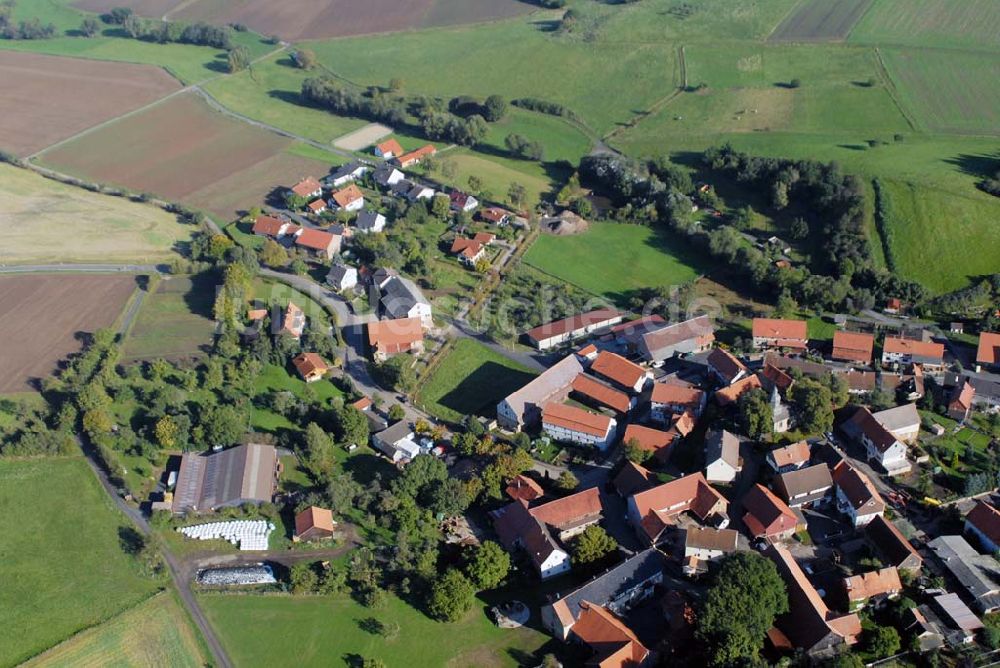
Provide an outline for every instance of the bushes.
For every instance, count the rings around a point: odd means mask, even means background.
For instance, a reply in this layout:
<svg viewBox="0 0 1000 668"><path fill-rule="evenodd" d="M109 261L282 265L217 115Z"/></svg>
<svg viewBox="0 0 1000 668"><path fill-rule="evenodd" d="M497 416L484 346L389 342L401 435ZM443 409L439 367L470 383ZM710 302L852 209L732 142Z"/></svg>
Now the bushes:
<svg viewBox="0 0 1000 668"><path fill-rule="evenodd" d="M330 77L311 77L303 81L300 93L304 99L318 106L343 115L353 116L376 121L385 122L392 125L405 125L407 117L405 101L398 97L379 94L374 91L363 93L347 88Z"/></svg>
<svg viewBox="0 0 1000 668"><path fill-rule="evenodd" d="M544 114L563 117L579 121L579 117L571 110L561 104L547 101L536 98L520 98L512 101L511 104L520 108L529 110Z"/></svg>
<svg viewBox="0 0 1000 668"><path fill-rule="evenodd" d="M541 161L544 156L544 148L540 142L536 141L532 141L521 135L517 134L509 134L505 139L505 144L508 150L515 157L527 160Z"/></svg>
<svg viewBox="0 0 1000 668"><path fill-rule="evenodd" d="M896 262L893 253L893 228L890 223L892 218L891 205L880 179L875 178L872 182L875 195L875 208L874 212L876 228L880 237L887 268L892 272L896 272Z"/></svg>

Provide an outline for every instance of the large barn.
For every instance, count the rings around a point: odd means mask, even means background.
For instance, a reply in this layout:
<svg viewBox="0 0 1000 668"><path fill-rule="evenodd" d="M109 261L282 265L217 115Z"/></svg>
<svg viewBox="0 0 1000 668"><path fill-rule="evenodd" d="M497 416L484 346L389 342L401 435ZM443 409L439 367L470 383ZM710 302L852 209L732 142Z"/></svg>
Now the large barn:
<svg viewBox="0 0 1000 668"><path fill-rule="evenodd" d="M247 444L213 453L187 453L183 454L171 508L175 513L212 511L222 507L235 506L247 503L260 503L271 502L275 492L280 465L275 448L271 445Z"/></svg>

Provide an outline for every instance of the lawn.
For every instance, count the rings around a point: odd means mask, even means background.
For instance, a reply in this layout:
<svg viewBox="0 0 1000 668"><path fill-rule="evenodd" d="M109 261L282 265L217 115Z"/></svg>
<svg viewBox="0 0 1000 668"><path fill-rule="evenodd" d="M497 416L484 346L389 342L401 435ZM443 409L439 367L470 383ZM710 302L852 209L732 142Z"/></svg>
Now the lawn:
<svg viewBox="0 0 1000 668"><path fill-rule="evenodd" d="M305 312L308 319L307 327L318 327L327 328L330 324L330 316L320 303L296 289L284 283L262 278L256 278L253 284L253 297L258 305L278 304L284 309L291 300Z"/></svg>
<svg viewBox="0 0 1000 668"><path fill-rule="evenodd" d="M927 47L998 50L997 36L1000 32L1000 6L993 0L875 0L872 6L850 34L849 41L857 43L894 44Z"/></svg>
<svg viewBox="0 0 1000 668"><path fill-rule="evenodd" d="M161 593L101 625L77 635L26 664L30 668L54 668L64 666L170 666L174 668L197 668L207 664L207 654L187 615L171 593Z"/></svg>
<svg viewBox="0 0 1000 668"><path fill-rule="evenodd" d="M148 360L161 357L165 359L177 359L201 355L211 343L215 329L213 310L216 284L212 277L206 274L192 277L179 276L161 280L156 285L153 293L146 296L123 347L123 358L130 360Z"/></svg>
<svg viewBox="0 0 1000 668"><path fill-rule="evenodd" d="M326 379L307 384L291 370L275 365L265 365L255 384L255 396L261 396L273 392L288 391L301 399L308 388L319 399L326 401L336 396L344 395L330 380ZM251 415L251 428L256 431L272 433L288 431L298 431L298 427L283 416L265 407L254 405Z"/></svg>
<svg viewBox="0 0 1000 668"><path fill-rule="evenodd" d="M484 667L525 665L520 657L533 654L550 640L548 636L532 629L502 630L495 627L478 606L459 622L444 624L432 620L390 594L386 609L374 610L363 607L346 596L304 596L209 595L199 597L205 612L236 665L284 665L292 655L299 666L357 666L358 657L381 659L391 668L413 665L430 666L477 666ZM399 635L390 641L361 629L361 621L372 617L399 624Z"/></svg>
<svg viewBox="0 0 1000 668"><path fill-rule="evenodd" d="M692 281L698 274L697 260L692 252L667 238L663 233L646 226L611 223L594 223L584 234L569 236L541 235L525 256L526 263L544 272L594 294L605 297L624 306L640 288L679 285Z"/></svg>
<svg viewBox="0 0 1000 668"><path fill-rule="evenodd" d="M925 186L887 180L882 182L890 205L890 246L897 270L902 276L919 282L936 294L965 286L973 277L995 273L1000 265L1000 237L994 232L1000 206L987 196L976 193L963 197Z"/></svg>
<svg viewBox="0 0 1000 668"><path fill-rule="evenodd" d="M485 157L468 149L457 149L439 154L438 163L450 162L456 168L453 176L444 176L439 170L433 173L433 177L442 183L467 190L469 176L477 176L482 184L482 190L489 196L484 199L506 202L508 191L512 183L518 183L525 187L527 199L527 207L537 203L542 195L549 193L556 183L546 176L542 167L537 163L498 157Z"/></svg>
<svg viewBox="0 0 1000 668"><path fill-rule="evenodd" d="M179 223L176 216L154 206L92 192L45 178L32 171L0 163L0 264L49 263L53 262L104 263L152 263L177 257L176 246L190 240L193 227Z"/></svg>
<svg viewBox="0 0 1000 668"><path fill-rule="evenodd" d="M496 403L531 380L535 374L517 363L476 341L463 338L455 341L445 357L420 389L416 397L417 403L434 416L457 424L467 415L493 415Z"/></svg>
<svg viewBox="0 0 1000 668"><path fill-rule="evenodd" d="M155 589L154 582L140 576L134 564L119 546L118 529L129 522L116 510L82 457L0 462L0 535L4 536L0 554L0 665L17 664L81 631L102 622L139 602Z"/></svg>

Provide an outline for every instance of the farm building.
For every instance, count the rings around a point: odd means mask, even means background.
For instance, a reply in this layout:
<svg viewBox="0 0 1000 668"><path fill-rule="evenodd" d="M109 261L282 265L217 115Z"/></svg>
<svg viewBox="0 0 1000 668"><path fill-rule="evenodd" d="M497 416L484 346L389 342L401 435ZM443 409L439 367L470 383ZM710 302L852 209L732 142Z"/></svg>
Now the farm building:
<svg viewBox="0 0 1000 668"><path fill-rule="evenodd" d="M585 370L576 355L568 355L518 390L510 394L497 405L497 419L500 427L513 431L519 431L525 427L539 424L543 406L551 402L560 402L565 400L569 395L573 381Z"/></svg>
<svg viewBox="0 0 1000 668"><path fill-rule="evenodd" d="M368 341L373 358L377 361L383 361L394 355L402 353L411 353L418 354L423 352L423 329L421 321L417 318L404 318L398 319L369 322L367 326L368 334Z"/></svg>
<svg viewBox="0 0 1000 668"><path fill-rule="evenodd" d="M272 445L247 444L212 453L183 453L172 503L172 511L176 513L213 511L222 507L236 506L246 503L270 503L273 498L280 469L276 450Z"/></svg>
<svg viewBox="0 0 1000 668"><path fill-rule="evenodd" d="M886 337L883 345L882 364L888 366L898 364L904 366L919 364L926 370L939 370L943 367L944 344L892 337Z"/></svg>
<svg viewBox="0 0 1000 668"><path fill-rule="evenodd" d="M871 364L872 354L874 347L874 335L856 332L836 331L834 335L831 359L835 361L865 365Z"/></svg>
<svg viewBox="0 0 1000 668"><path fill-rule="evenodd" d="M754 318L752 322L752 335L754 348L761 350L781 349L802 350L806 349L808 342L807 323L801 320Z"/></svg>
<svg viewBox="0 0 1000 668"><path fill-rule="evenodd" d="M584 336L598 332L622 321L623 313L613 309L599 309L542 325L527 331L524 335L530 345L540 350L547 350L565 343L571 342Z"/></svg>
<svg viewBox="0 0 1000 668"><path fill-rule="evenodd" d="M643 333L636 344L637 351L646 362L659 366L666 360L675 356L703 352L709 349L715 340L714 329L709 316L700 316L683 322L666 326Z"/></svg>
<svg viewBox="0 0 1000 668"><path fill-rule="evenodd" d="M544 432L554 440L594 446L601 450L607 449L615 439L617 423L613 418L581 409L573 406L553 402L545 405L542 411L542 427Z"/></svg>
<svg viewBox="0 0 1000 668"><path fill-rule="evenodd" d="M976 359L977 371L981 371L983 367L996 370L1000 365L1000 333L992 332L982 332L979 337Z"/></svg>
<svg viewBox="0 0 1000 668"><path fill-rule="evenodd" d="M296 542L327 539L332 537L336 526L331 510L314 506L310 506L296 515L295 520L295 532L292 539Z"/></svg>

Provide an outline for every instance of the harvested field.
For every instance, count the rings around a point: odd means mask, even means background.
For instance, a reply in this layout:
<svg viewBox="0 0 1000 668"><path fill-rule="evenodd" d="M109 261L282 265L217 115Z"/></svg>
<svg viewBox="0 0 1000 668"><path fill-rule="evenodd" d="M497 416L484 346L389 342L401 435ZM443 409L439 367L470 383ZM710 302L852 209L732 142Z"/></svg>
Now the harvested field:
<svg viewBox="0 0 1000 668"><path fill-rule="evenodd" d="M35 390L30 381L47 377L56 369L59 361L82 348L79 333L88 333L113 324L136 286L136 277L128 275L19 275L15 276L0 276L0 313L9 314L0 323L0 341L4 341L4 354L0 360L0 393Z"/></svg>
<svg viewBox="0 0 1000 668"><path fill-rule="evenodd" d="M218 24L241 23L262 34L275 34L286 40L293 41L399 31L420 28L466 24L512 17L537 9L530 4L516 0L281 0L195 0L186 2L178 0L78 0L76 6L89 11L103 12L117 6L129 6L141 15L159 18L165 14L172 20L188 22L203 21Z"/></svg>
<svg viewBox="0 0 1000 668"><path fill-rule="evenodd" d="M846 39L855 25L865 13L873 0L805 0L788 16L781 22L768 39L773 42L817 42L838 41Z"/></svg>
<svg viewBox="0 0 1000 668"><path fill-rule="evenodd" d="M155 101L180 88L180 83L161 68L145 65L94 61L36 54L0 51L0 81L4 81L4 93L0 98L0 148L22 156L29 155L89 128Z"/></svg>
<svg viewBox="0 0 1000 668"><path fill-rule="evenodd" d="M194 93L177 97L65 144L41 156L44 164L89 180L120 185L139 191L148 191L172 200L186 201L192 196L216 215L229 216L233 211L232 194L222 193L217 202L211 188L217 181L239 179L243 170L250 170L284 151L292 142L288 139L231 118L213 110ZM282 178L299 174L272 173L267 179L267 190L283 184ZM260 195L242 203L243 208L258 204Z"/></svg>
<svg viewBox="0 0 1000 668"><path fill-rule="evenodd" d="M393 132L392 128L376 123L372 123L355 131L345 135L335 140L334 145L339 148L354 151L358 151L367 148Z"/></svg>
<svg viewBox="0 0 1000 668"><path fill-rule="evenodd" d="M178 222L177 216L150 204L136 203L124 198L100 194L45 178L30 170L0 163L0 264L77 263L152 263L177 257L175 247L188 241L195 227Z"/></svg>

